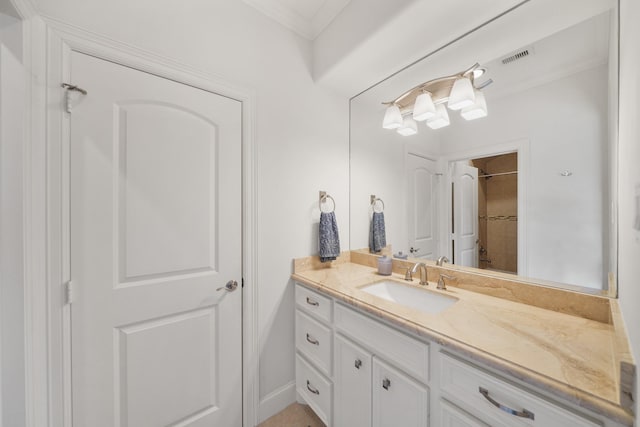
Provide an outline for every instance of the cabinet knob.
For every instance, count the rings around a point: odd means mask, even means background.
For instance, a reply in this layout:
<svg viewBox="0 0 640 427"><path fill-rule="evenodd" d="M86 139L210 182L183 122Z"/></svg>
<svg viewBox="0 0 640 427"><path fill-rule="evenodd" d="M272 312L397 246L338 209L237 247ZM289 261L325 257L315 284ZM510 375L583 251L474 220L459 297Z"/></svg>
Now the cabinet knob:
<svg viewBox="0 0 640 427"><path fill-rule="evenodd" d="M360 369L360 368L362 365L362 361L360 359L356 359L354 364L356 369Z"/></svg>
<svg viewBox="0 0 640 427"><path fill-rule="evenodd" d="M387 378L385 378L382 382L382 387L386 390L388 390L390 386L390 380Z"/></svg>

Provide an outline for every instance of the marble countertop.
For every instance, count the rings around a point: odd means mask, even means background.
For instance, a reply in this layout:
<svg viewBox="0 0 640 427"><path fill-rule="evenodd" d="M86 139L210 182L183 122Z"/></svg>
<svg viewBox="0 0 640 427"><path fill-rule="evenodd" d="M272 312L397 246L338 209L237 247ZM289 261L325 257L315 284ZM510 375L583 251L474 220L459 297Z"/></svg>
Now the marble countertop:
<svg viewBox="0 0 640 427"><path fill-rule="evenodd" d="M614 322L607 323L508 300L449 285L446 291L436 290L435 283L430 282L429 291L448 295L459 299L454 305L437 314L428 314L366 293L359 288L365 285L385 279L395 280L406 285L419 287L417 279L410 283L404 280L404 276L396 273L391 276L380 276L373 267L352 262L336 263L329 268L295 268L293 279L321 292L428 339L501 371L624 425L633 426L633 416L621 406L618 345L620 338Z"/></svg>

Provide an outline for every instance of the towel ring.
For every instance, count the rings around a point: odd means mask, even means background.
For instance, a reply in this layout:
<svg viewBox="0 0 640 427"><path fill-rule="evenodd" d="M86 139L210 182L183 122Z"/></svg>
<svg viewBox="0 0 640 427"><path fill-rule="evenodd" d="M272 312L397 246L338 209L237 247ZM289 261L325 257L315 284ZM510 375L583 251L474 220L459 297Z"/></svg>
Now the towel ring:
<svg viewBox="0 0 640 427"><path fill-rule="evenodd" d="M332 196L328 195L325 191L320 191L319 204L319 208L321 212L330 213L330 212L334 212L336 207L336 203ZM322 204L327 202L328 198L332 201L333 205L333 209L329 211L323 211L322 208Z"/></svg>
<svg viewBox="0 0 640 427"><path fill-rule="evenodd" d="M374 212L378 213L382 213L385 209L384 201L382 199L378 198L374 195L372 195L371 198L371 207ZM377 202L379 201L382 206L381 210L380 211L376 211L376 202Z"/></svg>

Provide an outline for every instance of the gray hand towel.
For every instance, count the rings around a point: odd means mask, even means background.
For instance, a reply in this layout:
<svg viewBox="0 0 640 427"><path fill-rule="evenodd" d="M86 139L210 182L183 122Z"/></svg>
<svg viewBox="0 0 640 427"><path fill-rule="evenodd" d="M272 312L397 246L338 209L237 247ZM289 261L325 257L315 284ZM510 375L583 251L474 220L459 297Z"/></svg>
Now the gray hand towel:
<svg viewBox="0 0 640 427"><path fill-rule="evenodd" d="M340 254L340 247L337 223L334 212L321 212L319 227L319 254L321 262L325 262L335 260Z"/></svg>
<svg viewBox="0 0 640 427"><path fill-rule="evenodd" d="M384 212L373 212L370 226L369 245L370 251L373 253L377 253L386 247L386 236L385 227Z"/></svg>

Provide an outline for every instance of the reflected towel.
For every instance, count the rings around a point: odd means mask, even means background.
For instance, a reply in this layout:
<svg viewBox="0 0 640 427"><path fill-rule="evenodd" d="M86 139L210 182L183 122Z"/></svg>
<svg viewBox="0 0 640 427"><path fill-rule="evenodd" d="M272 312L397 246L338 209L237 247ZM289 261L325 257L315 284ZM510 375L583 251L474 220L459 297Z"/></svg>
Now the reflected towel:
<svg viewBox="0 0 640 427"><path fill-rule="evenodd" d="M321 212L319 226L319 254L321 263L334 260L340 255L340 247L337 223L334 212Z"/></svg>
<svg viewBox="0 0 640 427"><path fill-rule="evenodd" d="M377 253L386 247L386 236L385 227L384 212L373 212L370 227L369 244L369 248L372 253Z"/></svg>

